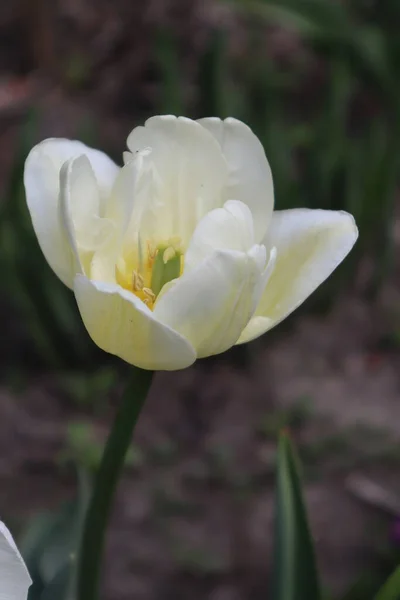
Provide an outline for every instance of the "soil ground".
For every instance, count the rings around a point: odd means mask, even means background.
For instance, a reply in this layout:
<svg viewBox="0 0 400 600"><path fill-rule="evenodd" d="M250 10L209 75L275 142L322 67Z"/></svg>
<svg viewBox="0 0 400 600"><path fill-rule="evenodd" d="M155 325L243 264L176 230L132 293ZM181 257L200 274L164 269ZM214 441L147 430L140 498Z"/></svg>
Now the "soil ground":
<svg viewBox="0 0 400 600"><path fill-rule="evenodd" d="M362 474L400 494L398 479L400 436L399 374L400 352L376 352L372 310L355 298L344 298L327 317L294 317L293 330L274 335L250 346L245 366L239 364L234 351L221 358L201 362L184 372L158 375L139 424L135 444L143 459L137 468L128 468L119 489L109 540L105 582L107 599L196 598L261 598L267 589L271 552L275 434L281 425L290 425L305 464L306 497L324 583L335 593L342 592L358 577L376 565L389 540L390 518L361 503L350 493L346 484L349 475ZM3 387L0 398L0 504L3 518L25 518L46 507L54 507L74 489L73 478L59 466L57 458L65 445L67 424L76 421L94 423L99 438L105 436L109 423L108 414L96 419L67 402L52 375L30 380L24 392L16 395Z"/></svg>

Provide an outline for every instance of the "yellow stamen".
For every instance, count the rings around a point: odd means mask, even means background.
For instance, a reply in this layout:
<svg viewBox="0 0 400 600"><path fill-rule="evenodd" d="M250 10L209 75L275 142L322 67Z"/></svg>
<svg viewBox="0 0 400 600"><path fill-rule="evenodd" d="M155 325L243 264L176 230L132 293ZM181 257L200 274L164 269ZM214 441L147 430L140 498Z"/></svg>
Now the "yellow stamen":
<svg viewBox="0 0 400 600"><path fill-rule="evenodd" d="M144 295L145 295L149 302L154 303L156 297L154 293L150 288L144 287L143 287L142 291Z"/></svg>
<svg viewBox="0 0 400 600"><path fill-rule="evenodd" d="M132 278L132 286L134 291L139 291L143 289L144 284L144 280L142 276L137 271L133 271Z"/></svg>
<svg viewBox="0 0 400 600"><path fill-rule="evenodd" d="M149 241L147 242L148 258L148 263L151 264L154 260L156 256L158 250L157 249L153 242Z"/></svg>
<svg viewBox="0 0 400 600"><path fill-rule="evenodd" d="M181 248L181 240L177 237L171 237L166 243L157 245L150 240L143 243L138 234L137 253L121 256L116 266L116 280L124 288L131 291L152 310L157 297L164 285L177 278L183 273L184 257Z"/></svg>

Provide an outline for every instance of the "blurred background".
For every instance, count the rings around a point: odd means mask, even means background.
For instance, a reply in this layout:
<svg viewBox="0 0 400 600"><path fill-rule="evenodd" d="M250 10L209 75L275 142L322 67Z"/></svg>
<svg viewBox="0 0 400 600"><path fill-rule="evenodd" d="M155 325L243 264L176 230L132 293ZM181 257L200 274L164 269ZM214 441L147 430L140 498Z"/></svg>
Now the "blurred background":
<svg viewBox="0 0 400 600"><path fill-rule="evenodd" d="M31 146L45 137L71 136L106 151L120 164L128 132L152 114L173 113L192 117L233 115L249 124L261 139L273 170L277 209L299 207L343 209L355 215L361 236L351 256L302 308L266 337L215 358L202 361L184 372L158 375L141 420L118 493L108 544L104 586L106 600L200 599L231 600L267 598L271 547L276 434L283 426L291 430L303 462L306 498L327 598L369 599L400 558L400 316L398 189L400 138L400 3L396 0L149 0L145 3L122 0L9 0L0 6L0 298L2 334L0 340L0 515L17 535L39 589L56 571L62 556L74 546L91 474L95 472L128 368L96 349L83 329L72 294L55 278L40 252L26 209L22 181L23 163Z"/></svg>

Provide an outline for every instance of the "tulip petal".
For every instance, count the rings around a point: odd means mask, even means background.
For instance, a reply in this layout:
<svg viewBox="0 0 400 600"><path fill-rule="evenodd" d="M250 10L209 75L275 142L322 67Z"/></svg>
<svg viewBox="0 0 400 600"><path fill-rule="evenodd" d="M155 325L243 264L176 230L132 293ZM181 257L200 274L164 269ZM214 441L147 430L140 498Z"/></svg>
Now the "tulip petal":
<svg viewBox="0 0 400 600"><path fill-rule="evenodd" d="M255 308L275 265L276 255L276 248L271 248L269 255L264 245L254 244L254 233L253 218L249 206L239 201L226 201L223 207L210 212L199 222L191 239L188 250L185 256L184 269L185 273L190 271L205 259L211 257L216 250L234 250L247 253L256 263L260 277L258 283L254 288Z"/></svg>
<svg viewBox="0 0 400 600"><path fill-rule="evenodd" d="M106 155L99 151L88 147L80 142L63 139L48 139L35 146L29 154L25 162L24 179L27 203L31 215L33 226L43 253L50 266L59 278L69 287L73 287L73 273L71 273L71 252L60 221L59 202L60 185L59 180L61 167L70 158L85 154L89 159L99 187L101 200L105 200L109 193L119 169Z"/></svg>
<svg viewBox="0 0 400 600"><path fill-rule="evenodd" d="M181 335L167 325L160 323L146 305L133 294L117 285L90 280L82 275L77 275L74 284L74 290L81 316L91 338L101 349L117 356L129 363L144 369L161 370L175 370L184 368L192 364L196 358L196 354L190 343Z"/></svg>
<svg viewBox="0 0 400 600"><path fill-rule="evenodd" d="M72 243L89 250L98 245L95 240L92 240L93 232L91 225L93 220L100 217L100 196L95 175L87 156L82 155L78 157L70 159L63 164L60 173L60 194L61 214L65 220L64 225L65 225Z"/></svg>
<svg viewBox="0 0 400 600"><path fill-rule="evenodd" d="M298 307L334 270L351 250L358 236L358 231L352 216L345 212L301 209L274 212L268 238L268 244L277 247L277 259L275 268L267 284L253 318L241 335L238 343L245 343L261 335L279 323Z"/></svg>
<svg viewBox="0 0 400 600"><path fill-rule="evenodd" d="M211 210L223 205L222 193L228 177L227 165L220 148L213 136L196 122L186 118L167 115L154 117L147 120L144 127L136 127L128 137L127 144L132 153L149 150L145 163L147 178L146 193L142 195L144 204L153 215L153 234L161 240L166 240L172 236L179 236L184 246L188 243L198 221Z"/></svg>
<svg viewBox="0 0 400 600"><path fill-rule="evenodd" d="M190 271L186 272L163 292L156 303L154 313L156 317L188 339L196 350L199 358L220 353L228 349L236 342L252 315L256 306L254 294L261 276L258 262L249 254L237 251L217 250Z"/></svg>
<svg viewBox="0 0 400 600"><path fill-rule="evenodd" d="M188 249L185 255L185 272L193 268L203 260L208 257L216 250L235 250L246 252L254 245L254 231L253 220L251 212L247 205L241 202L232 200L225 203L223 207L215 209L203 217L197 226L190 241Z"/></svg>
<svg viewBox="0 0 400 600"><path fill-rule="evenodd" d="M71 279L79 272L90 275L90 265L94 252L109 244L111 236L115 239L115 226L110 220L101 217L101 201L97 181L89 160L85 154L68 160L63 165L60 172L60 197L59 204L61 223L64 228L69 244L72 250Z"/></svg>
<svg viewBox="0 0 400 600"><path fill-rule="evenodd" d="M147 224L144 221L144 216L150 213L152 177L148 166L151 161L149 160L150 153L144 151L131 155L133 159L127 162L121 169L115 181L109 201L106 207L105 216L113 222L117 230L120 234L121 242L124 238L128 244L137 243L137 235L140 228L140 234L146 237L148 232L144 230ZM151 220L157 218L155 213L150 214Z"/></svg>
<svg viewBox="0 0 400 600"><path fill-rule="evenodd" d="M213 135L218 142L227 161L229 170L229 176L228 183L224 191L224 200L234 199L239 200L247 204L251 210L254 218L255 238L256 242L260 242L264 236L270 221L274 203L274 195L273 182L271 170L262 145L259 140L249 127L239 120L232 118L222 120L218 118L205 118L197 121Z"/></svg>
<svg viewBox="0 0 400 600"><path fill-rule="evenodd" d="M32 582L27 569L12 537L10 532L2 522L0 522L0 600L26 600L29 588Z"/></svg>

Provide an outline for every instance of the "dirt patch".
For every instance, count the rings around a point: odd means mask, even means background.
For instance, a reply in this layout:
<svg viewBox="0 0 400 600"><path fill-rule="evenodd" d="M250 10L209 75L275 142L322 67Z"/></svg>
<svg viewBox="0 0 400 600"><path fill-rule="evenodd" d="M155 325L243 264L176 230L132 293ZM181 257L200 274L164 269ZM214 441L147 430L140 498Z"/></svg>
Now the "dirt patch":
<svg viewBox="0 0 400 600"><path fill-rule="evenodd" d="M267 592L271 555L275 434L281 419L290 423L305 463L306 496L324 582L333 592L343 591L359 574L376 565L380 542L387 540L390 520L352 498L346 488L346 477L353 472L367 473L383 484L393 486L396 465L388 468L387 453L399 444L399 351L377 352L372 317L373 309L355 298L347 298L326 318L300 317L291 332L268 336L249 347L248 366L239 368L235 351L222 357L201 362L182 373L161 374L157 378L138 427L136 443L144 458L140 467L128 468L119 490L109 536L105 575L105 597L117 599L185 598L259 598ZM54 506L74 490L73 478L57 465L57 458L65 444L66 423L79 419L94 422L100 437L106 434L109 417L89 418L58 393L56 383L44 385L38 381L16 396L4 389L1 396L0 441L1 512L4 518L28 517L44 506ZM29 488L29 498L20 491Z"/></svg>

